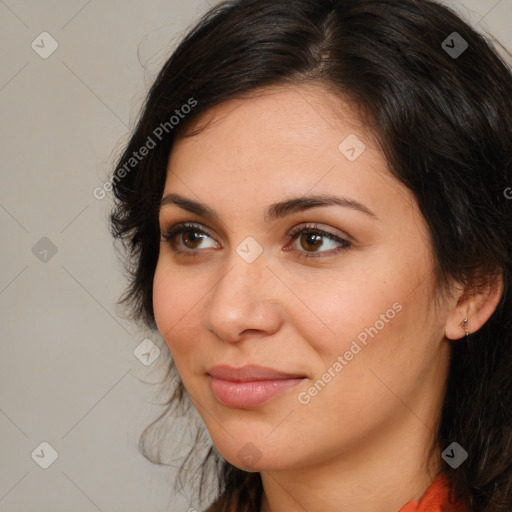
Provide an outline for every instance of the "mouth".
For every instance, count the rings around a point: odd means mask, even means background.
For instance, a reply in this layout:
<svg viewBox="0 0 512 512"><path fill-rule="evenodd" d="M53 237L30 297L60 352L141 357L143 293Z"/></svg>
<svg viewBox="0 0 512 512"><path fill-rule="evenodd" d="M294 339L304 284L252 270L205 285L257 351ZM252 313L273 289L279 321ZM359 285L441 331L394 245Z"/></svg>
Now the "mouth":
<svg viewBox="0 0 512 512"><path fill-rule="evenodd" d="M223 405L234 408L248 409L262 405L268 402L304 381L307 377L303 375L286 372L263 366L250 365L239 368L224 365L213 367L206 371L211 391L217 400Z"/></svg>

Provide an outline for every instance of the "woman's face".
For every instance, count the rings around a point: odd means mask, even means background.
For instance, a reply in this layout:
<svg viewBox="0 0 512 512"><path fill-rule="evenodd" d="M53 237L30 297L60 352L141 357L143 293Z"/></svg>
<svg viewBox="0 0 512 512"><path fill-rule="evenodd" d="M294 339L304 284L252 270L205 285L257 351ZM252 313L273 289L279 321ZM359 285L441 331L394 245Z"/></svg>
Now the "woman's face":
<svg viewBox="0 0 512 512"><path fill-rule="evenodd" d="M168 346L184 384L218 451L232 464L249 471L291 468L318 464L325 460L377 455L384 457L393 436L403 432L405 445L419 432L427 439L441 405L448 365L449 347L443 336L448 312L442 301L434 308L436 292L427 226L411 193L389 172L383 155L347 104L323 89L311 86L272 88L259 97L227 102L207 113L213 122L199 135L177 141L171 154L159 222L163 234L180 223L194 224L162 243L154 279L154 309L158 328ZM245 383L238 382L244 374L211 374L219 364L238 369L252 364L269 370L245 374Z"/></svg>

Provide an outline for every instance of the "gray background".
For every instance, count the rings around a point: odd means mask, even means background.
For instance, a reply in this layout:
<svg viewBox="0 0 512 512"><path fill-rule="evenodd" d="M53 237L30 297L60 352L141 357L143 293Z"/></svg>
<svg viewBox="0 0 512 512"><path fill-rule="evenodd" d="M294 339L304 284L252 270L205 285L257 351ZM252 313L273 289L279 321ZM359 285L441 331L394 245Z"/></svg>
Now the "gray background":
<svg viewBox="0 0 512 512"><path fill-rule="evenodd" d="M0 512L187 511L190 506L200 506L192 492L173 493L174 469L151 465L136 449L140 431L160 413L158 388L140 381L159 382L167 361L164 353L147 367L133 353L145 338L164 348L156 334L145 333L120 316L122 310L114 304L126 285L107 228L107 216L112 203L109 193L102 201L93 197L93 190L103 184L136 118L146 93L162 63L185 31L210 5L204 0L70 0L63 2L44 0L0 0L0 67L1 151L0 222L2 237L0 276ZM512 0L467 0L449 3L475 26L499 38L508 48L512 48ZM57 50L44 60L31 46L34 40L40 54L51 50L51 41L40 33L47 31L58 44ZM58 452L58 458L46 470L39 466L50 460L49 448L38 446L45 440ZM175 423L185 432L183 419Z"/></svg>

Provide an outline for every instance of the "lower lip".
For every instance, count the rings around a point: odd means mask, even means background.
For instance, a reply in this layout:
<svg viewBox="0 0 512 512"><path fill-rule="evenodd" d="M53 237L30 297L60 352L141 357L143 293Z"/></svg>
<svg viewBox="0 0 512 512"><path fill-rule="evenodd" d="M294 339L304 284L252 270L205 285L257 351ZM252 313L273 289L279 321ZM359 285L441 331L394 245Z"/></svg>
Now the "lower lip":
<svg viewBox="0 0 512 512"><path fill-rule="evenodd" d="M208 377L211 390L218 401L225 406L237 408L251 408L265 403L269 401L305 380L304 378L281 379L240 382L229 381L209 376Z"/></svg>

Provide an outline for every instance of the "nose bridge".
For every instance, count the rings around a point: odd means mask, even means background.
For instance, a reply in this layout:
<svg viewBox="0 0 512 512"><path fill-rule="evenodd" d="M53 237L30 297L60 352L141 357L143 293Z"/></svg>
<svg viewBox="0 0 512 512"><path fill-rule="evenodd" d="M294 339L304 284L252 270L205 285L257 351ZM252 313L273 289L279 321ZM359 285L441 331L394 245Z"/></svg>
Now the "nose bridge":
<svg viewBox="0 0 512 512"><path fill-rule="evenodd" d="M274 331L279 326L279 316L276 307L275 293L276 287L275 278L268 268L266 259L262 253L255 258L246 258L247 253L238 250L244 247L241 243L232 253L226 266L226 272L213 288L205 315L206 328L214 332L222 339L236 340L243 331L249 329L253 330Z"/></svg>
<svg viewBox="0 0 512 512"><path fill-rule="evenodd" d="M264 282L266 278L271 278L272 274L267 267L267 253L265 253L262 245L251 236L247 236L238 245L234 246L230 252L227 264L228 271L224 278L219 284L222 288L221 293L225 293L224 287L226 287L229 295L229 289L234 293L238 291L241 293L255 291L254 288L258 287L260 292L264 292Z"/></svg>
<svg viewBox="0 0 512 512"><path fill-rule="evenodd" d="M235 250L229 258L227 266L227 270L224 276L218 283L213 290L212 299L219 303L226 301L228 306L234 309L238 305L240 309L252 307L256 306L259 302L264 301L268 296L269 291L265 281L271 278L272 274L266 267L266 259L262 256L258 257L255 261L249 263L242 258ZM234 299L237 299L232 303L230 302Z"/></svg>

